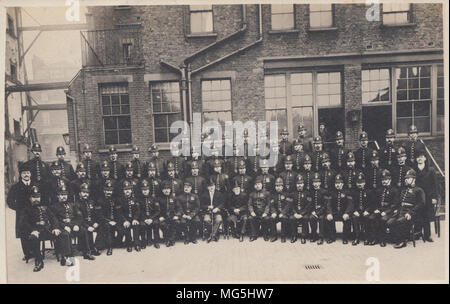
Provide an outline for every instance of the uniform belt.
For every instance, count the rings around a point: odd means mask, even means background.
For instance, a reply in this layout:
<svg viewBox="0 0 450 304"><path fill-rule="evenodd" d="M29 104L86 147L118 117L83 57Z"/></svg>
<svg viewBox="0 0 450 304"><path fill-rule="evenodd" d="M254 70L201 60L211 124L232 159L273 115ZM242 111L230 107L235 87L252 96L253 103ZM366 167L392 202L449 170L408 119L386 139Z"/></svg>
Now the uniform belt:
<svg viewBox="0 0 450 304"><path fill-rule="evenodd" d="M410 203L403 202L402 204L401 202L401 206L405 206L410 207L414 206L414 204Z"/></svg>

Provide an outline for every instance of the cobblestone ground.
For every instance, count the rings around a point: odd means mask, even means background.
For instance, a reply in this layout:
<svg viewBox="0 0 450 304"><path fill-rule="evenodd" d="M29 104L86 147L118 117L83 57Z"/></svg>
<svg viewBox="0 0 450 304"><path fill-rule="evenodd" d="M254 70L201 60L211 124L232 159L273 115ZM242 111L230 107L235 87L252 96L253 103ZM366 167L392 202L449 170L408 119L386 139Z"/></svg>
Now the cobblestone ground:
<svg viewBox="0 0 450 304"><path fill-rule="evenodd" d="M379 260L379 283L400 282L448 282L448 266L446 237L445 233L439 238L433 234L434 243L425 243L418 241L415 249L410 242L407 248L396 250L389 245L385 247L360 245L355 247L337 242L320 246L313 244L266 242L261 239L251 243L247 240L242 243L235 239L225 240L221 238L219 242L208 244L202 242L186 245L178 243L173 247L167 248L163 245L160 249L148 248L143 251L129 253L124 249L117 249L111 257L104 253L94 261L87 261L78 256L80 283L99 282L146 282L150 283L201 282L311 282L315 283L350 282L367 283L366 274L369 267L365 262L372 257ZM32 273L33 262L26 263L22 261L20 242L14 236L14 213L7 209L7 237L8 281L12 283L52 282L65 283L67 267L61 267L56 261L53 254L49 253L45 261L45 267L41 272ZM442 222L442 231L446 223Z"/></svg>

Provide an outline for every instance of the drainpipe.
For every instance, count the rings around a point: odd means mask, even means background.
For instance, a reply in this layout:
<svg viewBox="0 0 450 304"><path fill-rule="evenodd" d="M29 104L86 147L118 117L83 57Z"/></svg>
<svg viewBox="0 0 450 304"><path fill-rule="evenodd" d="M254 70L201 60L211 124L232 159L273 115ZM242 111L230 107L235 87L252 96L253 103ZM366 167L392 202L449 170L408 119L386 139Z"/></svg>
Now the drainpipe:
<svg viewBox="0 0 450 304"><path fill-rule="evenodd" d="M74 97L69 94L67 89L66 91L65 89L66 99L70 99L72 102L72 108L74 119L74 133L75 151L78 158L79 158L79 154L78 137L78 121L76 107L76 103Z"/></svg>

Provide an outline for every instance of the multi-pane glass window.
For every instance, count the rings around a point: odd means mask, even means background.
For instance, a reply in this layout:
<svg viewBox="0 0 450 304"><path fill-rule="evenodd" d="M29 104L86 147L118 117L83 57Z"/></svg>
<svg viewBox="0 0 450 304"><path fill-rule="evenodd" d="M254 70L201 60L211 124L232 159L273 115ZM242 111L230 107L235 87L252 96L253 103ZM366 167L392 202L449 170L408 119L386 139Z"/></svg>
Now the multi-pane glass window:
<svg viewBox="0 0 450 304"><path fill-rule="evenodd" d="M280 74L278 75L266 75L264 80L265 86L265 101L266 117L266 121L278 121L278 129L287 128L286 98L286 83L285 74Z"/></svg>
<svg viewBox="0 0 450 304"><path fill-rule="evenodd" d="M191 33L204 33L213 32L213 12L212 5L190 5L190 27Z"/></svg>
<svg viewBox="0 0 450 304"><path fill-rule="evenodd" d="M154 82L150 83L150 94L153 110L154 128L155 142L160 143L166 143L171 141L177 134L170 134L170 125L174 122L182 119L181 114L180 89L178 81L173 81L171 82Z"/></svg>
<svg viewBox="0 0 450 304"><path fill-rule="evenodd" d="M444 114L445 110L444 101L444 74L443 65L438 65L437 68L437 113L436 111L437 116L437 120L436 131L439 132L444 132L445 125Z"/></svg>
<svg viewBox="0 0 450 304"><path fill-rule="evenodd" d="M127 144L131 143L131 128L130 107L128 91L128 84L108 84L106 85L100 85L100 91L105 141L105 145L118 144Z"/></svg>
<svg viewBox="0 0 450 304"><path fill-rule="evenodd" d="M317 75L317 100L318 106L324 107L333 106L341 106L341 72L318 72Z"/></svg>
<svg viewBox="0 0 450 304"><path fill-rule="evenodd" d="M311 137L313 128L313 75L310 71L306 73L292 73L290 78L291 84L292 106L292 113L293 125L297 126L301 124L306 127L307 131L307 137Z"/></svg>
<svg viewBox="0 0 450 304"><path fill-rule="evenodd" d="M383 69L378 69L362 70L362 104L383 103L388 103L391 101L390 92L390 70L387 68L381 68Z"/></svg>
<svg viewBox="0 0 450 304"><path fill-rule="evenodd" d="M231 106L231 83L230 79L220 79L218 80L202 80L201 84L202 92L202 103L203 117L204 121L213 120L218 120L222 125L226 121L232 121Z"/></svg>
<svg viewBox="0 0 450 304"><path fill-rule="evenodd" d="M383 24L388 25L402 24L406 24L411 22L411 3L383 3Z"/></svg>
<svg viewBox="0 0 450 304"><path fill-rule="evenodd" d="M271 5L271 22L272 30L279 30L294 29L295 25L294 24L294 5L286 5L282 4L284 5Z"/></svg>
<svg viewBox="0 0 450 304"><path fill-rule="evenodd" d="M313 28L323 28L332 27L333 25L333 8L332 4L311 4L309 5L310 17L310 27Z"/></svg>
<svg viewBox="0 0 450 304"><path fill-rule="evenodd" d="M397 133L407 133L408 127L412 124L416 125L419 131L428 133L431 132L431 66L412 66L406 67L396 68L396 86L397 102L396 106L397 118Z"/></svg>

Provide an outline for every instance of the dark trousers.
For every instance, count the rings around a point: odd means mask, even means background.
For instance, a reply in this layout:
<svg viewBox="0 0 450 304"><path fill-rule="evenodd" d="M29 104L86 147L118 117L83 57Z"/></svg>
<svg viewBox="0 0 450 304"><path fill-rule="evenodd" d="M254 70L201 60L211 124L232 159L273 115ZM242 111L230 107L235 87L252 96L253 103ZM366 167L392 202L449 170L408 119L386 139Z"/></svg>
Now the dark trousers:
<svg viewBox="0 0 450 304"><path fill-rule="evenodd" d="M26 258L28 258L32 256L32 253L30 247L30 241L28 237L26 236L22 236L24 237L20 237L21 245L23 253Z"/></svg>
<svg viewBox="0 0 450 304"><path fill-rule="evenodd" d="M104 233L105 237L105 244L106 248L110 249L116 246L121 244L123 236L124 236L124 230L122 224L118 222L117 221L115 225L114 226L108 223L106 223L100 233Z"/></svg>
<svg viewBox="0 0 450 304"><path fill-rule="evenodd" d="M367 239L368 235L367 236L368 229L367 229L369 222L369 217L367 216L363 216L362 212L360 212L359 216L352 215L352 223L353 231L355 238L356 239L360 240L363 238L363 234Z"/></svg>
<svg viewBox="0 0 450 304"><path fill-rule="evenodd" d="M165 220L160 222L160 227L163 233L164 240L167 242L167 241L171 241L175 242L176 238L177 229L179 222L180 221L169 220L165 219Z"/></svg>
<svg viewBox="0 0 450 304"><path fill-rule="evenodd" d="M252 215L249 219L251 228L251 233L252 237L258 237L258 236L260 232L265 236L267 236L269 232L270 222L270 220L268 216L264 217L258 216L252 217Z"/></svg>
<svg viewBox="0 0 450 304"><path fill-rule="evenodd" d="M200 218L197 216L191 219L192 220L181 218L179 226L181 233L182 231L186 240L196 240L197 238L197 232L201 226Z"/></svg>
<svg viewBox="0 0 450 304"><path fill-rule="evenodd" d="M139 245L140 225L132 225L130 221L130 226L127 228L124 227L125 243L127 247Z"/></svg>
<svg viewBox="0 0 450 304"><path fill-rule="evenodd" d="M235 233L240 233L240 235L244 235L246 231L247 222L248 218L247 215L237 215L233 213L234 214L229 215L227 219L231 227L232 232Z"/></svg>
<svg viewBox="0 0 450 304"><path fill-rule="evenodd" d="M305 238L309 237L310 232L309 229L309 218L310 217L306 216L301 217L303 218L297 219L292 215L290 219L291 232L291 236L297 236L298 231L298 227L300 224L301 228L301 238Z"/></svg>
<svg viewBox="0 0 450 304"><path fill-rule="evenodd" d="M326 216L324 215L319 215L315 216L311 215L310 218L311 237L314 239L318 237L320 238L324 238L325 236ZM317 232L317 227L318 229L318 235Z"/></svg>
<svg viewBox="0 0 450 304"><path fill-rule="evenodd" d="M341 217L343 216L335 214L334 216L333 214L333 218L331 221L327 220L328 231L328 235L330 239L336 239L336 222L338 221L342 221L343 225L343 239L347 241L350 237L351 231L351 219L345 220Z"/></svg>
<svg viewBox="0 0 450 304"><path fill-rule="evenodd" d="M65 231L61 231L60 235L56 236L46 229L41 229L43 230L39 230L39 237L35 237L34 235L30 235L28 239L28 247L30 251L30 255L35 258L38 262L43 260L42 251L41 253L40 245L41 241L50 240L54 241L55 251L56 253L64 257L71 256L72 254L70 238L69 234Z"/></svg>
<svg viewBox="0 0 450 304"><path fill-rule="evenodd" d="M146 245L152 243L159 243L160 241L160 226L158 222L154 220L153 223L149 225L144 222L141 223L141 229L140 227L141 235L141 242Z"/></svg>
<svg viewBox="0 0 450 304"><path fill-rule="evenodd" d="M84 254L89 253L90 251L89 241L88 234L86 229L80 225L72 224L66 225L71 228L70 237L73 238L78 238L78 246L80 251ZM74 226L78 226L79 230L78 231L74 231Z"/></svg>
<svg viewBox="0 0 450 304"><path fill-rule="evenodd" d="M392 216L392 214L387 214L384 216L380 216L374 220L373 225L374 233L374 237L376 241L381 242L386 242L388 241L387 228L388 228L387 224L389 220Z"/></svg>
<svg viewBox="0 0 450 304"><path fill-rule="evenodd" d="M276 218L271 218L270 221L270 229L272 237L276 237L277 235L277 228L276 226L279 221L281 224L281 236L284 237L288 236L289 230L289 218L287 217L280 218L278 217Z"/></svg>
<svg viewBox="0 0 450 304"><path fill-rule="evenodd" d="M387 225L391 233L393 241L397 243L400 242L406 242L409 238L409 234L411 227L413 223L413 219L412 217L410 221L405 218L405 213L399 213L399 214L394 217L393 217L387 221Z"/></svg>

